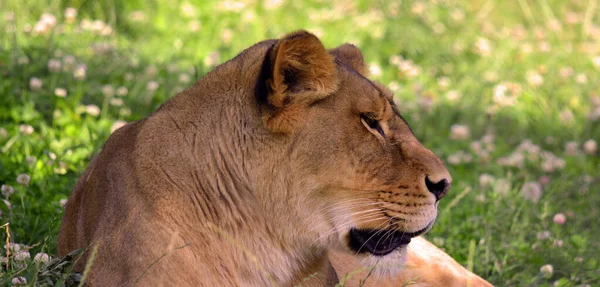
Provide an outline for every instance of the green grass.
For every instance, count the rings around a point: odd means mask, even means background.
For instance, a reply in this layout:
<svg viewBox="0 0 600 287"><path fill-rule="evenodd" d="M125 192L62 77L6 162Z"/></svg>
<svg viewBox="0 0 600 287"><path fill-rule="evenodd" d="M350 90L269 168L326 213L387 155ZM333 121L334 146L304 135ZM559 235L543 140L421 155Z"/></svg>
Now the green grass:
<svg viewBox="0 0 600 287"><path fill-rule="evenodd" d="M111 132L114 123L143 118L176 93L189 86L219 62L223 62L254 43L302 28L317 33L328 48L350 41L362 49L375 78L394 89L402 112L420 140L447 162L455 183L447 199L441 202L439 221L427 236L465 266L472 261L474 271L498 286L597 286L600 282L600 230L597 225L600 214L600 159L597 153L585 152L584 143L589 140L600 141L600 3L596 1L523 0L515 1L286 1L278 7L269 7L269 1L253 1L228 8L218 1L24 1L10 0L0 2L0 129L0 184L13 187L15 192L0 203L0 224L10 223L12 241L29 249L30 259L13 260L0 279L5 286L16 276L24 276L30 285L37 280L36 270L42 266L31 259L41 252L56 255L56 238L62 214L61 201L67 198L80 174ZM546 181L538 202L525 200L520 189L526 182ZM56 25L41 34L33 31L43 12L56 16ZM464 125L471 131L466 139L452 139L451 126ZM71 23L63 14L67 6L76 8L78 15ZM86 64L85 79L77 80L73 70ZM552 222L556 213L567 214L563 225ZM494 177L492 184L479 184L482 173ZM555 272L544 276L539 268L550 263ZM575 154L566 152L568 142L575 142L579 150ZM30 176L28 185L17 182L20 173ZM54 59L63 64L54 72L48 64ZM67 97L55 97L56 88L66 89ZM30 87L32 77L41 80L41 88ZM501 164L512 154L513 165ZM503 87L505 96L514 97L512 102L501 98Z"/></svg>

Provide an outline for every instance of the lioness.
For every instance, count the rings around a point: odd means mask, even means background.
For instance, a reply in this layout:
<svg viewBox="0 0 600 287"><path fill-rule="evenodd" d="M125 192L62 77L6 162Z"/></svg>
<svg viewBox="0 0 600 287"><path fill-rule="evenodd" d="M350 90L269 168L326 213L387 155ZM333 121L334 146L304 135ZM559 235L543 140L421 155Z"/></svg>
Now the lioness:
<svg viewBox="0 0 600 287"><path fill-rule="evenodd" d="M392 100L390 91L366 78L363 57L358 49L348 44L328 51L314 35L300 30L277 40L261 41L209 73L192 87L173 98L147 118L127 125L114 132L79 180L67 204L58 239L59 254L63 255L77 248L90 248L75 269L81 272L88 263L91 268L85 283L91 286L247 286L296 285L331 286L339 281L365 280L345 275L349 272L377 264L366 283L386 282L398 285L413 278L402 270L410 241L430 229L436 217L438 202L448 191L452 179L440 159L418 142ZM429 281L433 284L464 282L473 276L449 258L431 257L431 262L419 255L422 250L414 250L415 256L409 255L409 267L413 261L417 280L441 280L428 276L450 274L449 281ZM455 276L443 267L453 263L465 272ZM430 245L423 245L423 255L436 248Z"/></svg>

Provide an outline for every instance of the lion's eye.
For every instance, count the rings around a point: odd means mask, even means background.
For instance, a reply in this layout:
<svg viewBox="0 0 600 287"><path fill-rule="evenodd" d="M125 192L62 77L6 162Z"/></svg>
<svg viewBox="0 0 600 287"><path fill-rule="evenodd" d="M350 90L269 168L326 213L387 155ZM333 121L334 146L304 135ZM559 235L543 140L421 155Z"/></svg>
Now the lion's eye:
<svg viewBox="0 0 600 287"><path fill-rule="evenodd" d="M366 127L372 132L376 131L378 133L383 137L385 137L385 134L378 120L376 120L372 114L362 114L361 116L361 120Z"/></svg>

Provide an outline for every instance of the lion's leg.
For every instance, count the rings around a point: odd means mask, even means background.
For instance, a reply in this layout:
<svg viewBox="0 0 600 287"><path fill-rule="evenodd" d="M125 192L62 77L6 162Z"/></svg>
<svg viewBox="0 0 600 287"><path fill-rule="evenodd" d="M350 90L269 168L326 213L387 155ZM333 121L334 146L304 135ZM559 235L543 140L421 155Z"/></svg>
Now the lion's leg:
<svg viewBox="0 0 600 287"><path fill-rule="evenodd" d="M408 246L407 259L405 270L407 271L405 274L413 276L413 278L417 277L416 281L430 284L432 286L463 286L484 287L492 285L483 279L469 271L457 262L446 253L422 237L415 237Z"/></svg>
<svg viewBox="0 0 600 287"><path fill-rule="evenodd" d="M363 286L400 286L407 282L415 282L414 286L426 287L431 286L462 286L483 287L492 286L491 284L469 271L459 264L446 253L432 244L422 237L415 237L408 246L406 265L397 275L390 277L378 277L374 272L370 275ZM359 286L361 280L367 277L369 266L364 266L351 254L342 253L337 251L329 252L329 257L340 278L340 282L343 282L345 277L347 278L345 286ZM346 275L351 273L351 277Z"/></svg>

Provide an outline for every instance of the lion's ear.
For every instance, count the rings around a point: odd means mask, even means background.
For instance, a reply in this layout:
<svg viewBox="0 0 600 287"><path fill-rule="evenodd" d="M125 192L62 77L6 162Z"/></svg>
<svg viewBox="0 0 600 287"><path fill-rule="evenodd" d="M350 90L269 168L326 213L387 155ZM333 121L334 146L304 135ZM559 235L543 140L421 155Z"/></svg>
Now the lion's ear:
<svg viewBox="0 0 600 287"><path fill-rule="evenodd" d="M337 72L334 60L317 37L305 31L299 31L285 36L276 43L269 54L270 74L267 83L268 94L267 99L269 108L263 116L263 118L271 130L282 132L290 131L301 118L299 111L314 102L324 98L333 93L337 88L338 83Z"/></svg>
<svg viewBox="0 0 600 287"><path fill-rule="evenodd" d="M365 64L363 55L359 49L355 46L351 44L345 44L329 51L334 56L336 60L345 64L356 71L364 76L367 76L368 70Z"/></svg>

